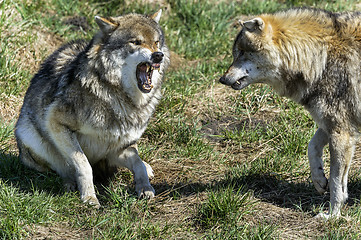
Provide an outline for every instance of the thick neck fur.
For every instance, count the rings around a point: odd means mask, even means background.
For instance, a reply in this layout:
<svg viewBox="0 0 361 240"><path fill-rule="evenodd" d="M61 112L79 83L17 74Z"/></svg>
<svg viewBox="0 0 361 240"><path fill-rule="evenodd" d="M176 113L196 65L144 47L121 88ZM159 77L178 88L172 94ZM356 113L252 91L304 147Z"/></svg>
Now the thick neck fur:
<svg viewBox="0 0 361 240"><path fill-rule="evenodd" d="M301 100L304 94L307 94L307 88L312 86L318 79L322 78L328 60L329 44L336 40L332 37L335 35L334 22L327 16L327 12L316 12L313 14L318 14L325 15L320 23L320 17L314 17L309 12L298 9L285 12L280 12L275 15L265 15L261 16L269 30L264 34L271 34L268 37L273 43L269 46L276 49L270 51L278 52L279 66L279 76L284 79L285 86L275 86L275 88L280 94L291 98L297 102ZM310 9L309 11L315 11Z"/></svg>
<svg viewBox="0 0 361 240"><path fill-rule="evenodd" d="M360 65L359 61L360 55L359 50L361 46L361 33L350 23L350 18L353 18L353 23L361 24L361 14L350 15L349 13L341 14L311 9L305 10L295 9L288 11L278 13L274 15L263 15L262 18L271 29L272 41L270 48L276 48L273 52L279 53L277 62L278 66L278 71L279 78L283 81L275 81L271 84L280 95L286 96L303 105L307 108L313 108L316 101L321 101L328 106L329 109L333 108L335 114L343 110L343 106L352 105L355 100L346 94L354 91L356 97L359 91L358 84L350 83L359 79L360 69Z"/></svg>

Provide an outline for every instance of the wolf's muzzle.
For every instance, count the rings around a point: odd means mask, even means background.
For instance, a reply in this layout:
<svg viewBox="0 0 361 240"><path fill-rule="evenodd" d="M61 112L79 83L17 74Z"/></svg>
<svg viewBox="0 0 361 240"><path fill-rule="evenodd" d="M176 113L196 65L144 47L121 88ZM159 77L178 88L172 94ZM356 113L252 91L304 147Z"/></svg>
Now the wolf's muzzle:
<svg viewBox="0 0 361 240"><path fill-rule="evenodd" d="M220 83L225 84L226 84L226 79L223 75L219 80Z"/></svg>
<svg viewBox="0 0 361 240"><path fill-rule="evenodd" d="M153 63L159 63L163 60L164 54L161 52L154 52L153 54L152 52L151 59Z"/></svg>

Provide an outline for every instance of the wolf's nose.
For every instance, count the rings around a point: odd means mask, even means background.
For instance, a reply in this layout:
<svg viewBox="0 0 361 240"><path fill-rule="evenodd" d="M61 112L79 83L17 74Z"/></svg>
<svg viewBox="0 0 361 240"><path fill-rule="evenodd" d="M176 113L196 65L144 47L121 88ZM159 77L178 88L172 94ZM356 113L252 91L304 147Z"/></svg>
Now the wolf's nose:
<svg viewBox="0 0 361 240"><path fill-rule="evenodd" d="M220 83L225 84L226 80L224 76L222 76L219 80Z"/></svg>
<svg viewBox="0 0 361 240"><path fill-rule="evenodd" d="M161 52L154 52L153 54L152 52L151 59L154 63L160 63L162 60L164 56L165 55Z"/></svg>

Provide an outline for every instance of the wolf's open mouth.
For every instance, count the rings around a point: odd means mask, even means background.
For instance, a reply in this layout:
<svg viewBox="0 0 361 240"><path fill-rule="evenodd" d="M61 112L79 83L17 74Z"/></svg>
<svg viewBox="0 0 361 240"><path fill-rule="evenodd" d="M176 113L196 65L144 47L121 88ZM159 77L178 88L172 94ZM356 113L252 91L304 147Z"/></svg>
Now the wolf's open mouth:
<svg viewBox="0 0 361 240"><path fill-rule="evenodd" d="M152 83L152 79L153 71L159 69L160 65L159 63L155 63L151 64L147 62L144 62L137 65L136 73L136 77L138 82L138 88L144 93L149 93L153 87Z"/></svg>
<svg viewBox="0 0 361 240"><path fill-rule="evenodd" d="M247 79L246 78L246 76L241 78L231 85L232 88L236 90L238 90L244 87L242 85L243 80Z"/></svg>

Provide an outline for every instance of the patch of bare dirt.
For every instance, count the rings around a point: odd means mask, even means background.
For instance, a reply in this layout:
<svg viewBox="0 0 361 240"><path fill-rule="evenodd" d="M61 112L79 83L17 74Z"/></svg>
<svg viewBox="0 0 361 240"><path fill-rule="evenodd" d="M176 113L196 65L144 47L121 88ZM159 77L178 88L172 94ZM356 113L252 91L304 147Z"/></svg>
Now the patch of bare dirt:
<svg viewBox="0 0 361 240"><path fill-rule="evenodd" d="M29 227L27 227L29 234L26 239L39 240L46 240L50 239L57 240L69 239L70 240L74 239L75 240L82 239L86 239L90 237L91 235L91 231L77 230L75 230L71 228L64 223L64 225L52 226L48 226L36 225Z"/></svg>
<svg viewBox="0 0 361 240"><path fill-rule="evenodd" d="M35 73L39 68L41 63L45 57L49 55L54 51L62 44L63 40L59 37L45 30L40 26L33 29L29 30L29 34L35 39L31 44L19 46L16 50L17 54L16 59L15 59L19 64L21 68L29 70L31 73Z"/></svg>
<svg viewBox="0 0 361 240"><path fill-rule="evenodd" d="M256 207L257 208L255 214L251 217L248 220L257 226L259 222L265 222L276 225L281 226L277 231L279 234L280 239L290 240L297 239L309 239L309 236L315 237L323 235L320 229L324 222L319 221L312 216L308 214L297 211L293 209L276 206L270 203L260 202Z"/></svg>
<svg viewBox="0 0 361 240"><path fill-rule="evenodd" d="M195 192L202 191L215 181L222 179L225 173L226 169L224 165L211 159L189 159L185 158L169 159L163 159L151 158L148 162L150 163L155 173L155 177L151 183L155 187L158 196L168 196L175 192L178 194L186 196Z"/></svg>
<svg viewBox="0 0 361 240"><path fill-rule="evenodd" d="M157 197L152 205L153 210L154 210L153 214L152 221L159 223L163 223L169 225L176 225L181 228L175 230L172 234L174 236L169 239L198 239L197 235L197 231L183 231L186 229L194 229L195 227L193 221L195 214L200 203L206 199L206 195L205 191L200 193L194 193L188 196L184 196L180 199L171 198L167 197L168 198Z"/></svg>
<svg viewBox="0 0 361 240"><path fill-rule="evenodd" d="M12 95L8 96L9 95L2 94L0 97L1 101L0 102L0 116L1 120L6 122L8 123L14 121L18 116L23 100L22 96L20 97L16 97Z"/></svg>

